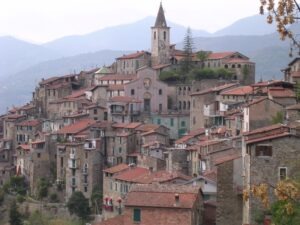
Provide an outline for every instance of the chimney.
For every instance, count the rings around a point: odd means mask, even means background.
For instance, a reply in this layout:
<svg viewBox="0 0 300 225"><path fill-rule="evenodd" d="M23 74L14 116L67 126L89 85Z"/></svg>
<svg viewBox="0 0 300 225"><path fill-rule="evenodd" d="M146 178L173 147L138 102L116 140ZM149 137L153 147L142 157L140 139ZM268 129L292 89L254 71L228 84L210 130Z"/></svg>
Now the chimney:
<svg viewBox="0 0 300 225"><path fill-rule="evenodd" d="M180 201L179 194L177 192L175 195L175 205L178 206L179 204L179 199Z"/></svg>

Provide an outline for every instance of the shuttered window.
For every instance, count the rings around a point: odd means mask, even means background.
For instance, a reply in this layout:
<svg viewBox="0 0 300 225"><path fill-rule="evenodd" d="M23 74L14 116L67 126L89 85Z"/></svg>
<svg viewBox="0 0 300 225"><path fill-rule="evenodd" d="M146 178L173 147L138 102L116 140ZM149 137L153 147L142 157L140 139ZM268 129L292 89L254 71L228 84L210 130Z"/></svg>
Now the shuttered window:
<svg viewBox="0 0 300 225"><path fill-rule="evenodd" d="M141 210L136 208L134 209L133 210L133 221L136 222L140 222L141 220Z"/></svg>

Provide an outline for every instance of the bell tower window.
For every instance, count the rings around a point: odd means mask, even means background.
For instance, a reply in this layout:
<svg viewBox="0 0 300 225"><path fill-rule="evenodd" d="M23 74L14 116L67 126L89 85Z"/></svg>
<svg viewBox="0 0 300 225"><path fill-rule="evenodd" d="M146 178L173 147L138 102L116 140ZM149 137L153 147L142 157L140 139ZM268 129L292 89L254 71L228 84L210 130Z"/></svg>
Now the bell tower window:
<svg viewBox="0 0 300 225"><path fill-rule="evenodd" d="M154 40L156 40L156 31L154 31Z"/></svg>
<svg viewBox="0 0 300 225"><path fill-rule="evenodd" d="M166 41L166 31L164 31L163 34L164 41Z"/></svg>

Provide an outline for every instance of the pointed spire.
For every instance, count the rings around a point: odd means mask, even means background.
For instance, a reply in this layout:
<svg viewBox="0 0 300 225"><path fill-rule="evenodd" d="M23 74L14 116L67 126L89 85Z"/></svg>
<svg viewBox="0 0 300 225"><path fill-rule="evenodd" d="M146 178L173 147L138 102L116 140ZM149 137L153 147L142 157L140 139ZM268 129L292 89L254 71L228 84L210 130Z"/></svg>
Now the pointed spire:
<svg viewBox="0 0 300 225"><path fill-rule="evenodd" d="M164 11L162 6L162 2L161 1L158 13L156 19L155 26L153 27L167 27L166 19L165 18Z"/></svg>

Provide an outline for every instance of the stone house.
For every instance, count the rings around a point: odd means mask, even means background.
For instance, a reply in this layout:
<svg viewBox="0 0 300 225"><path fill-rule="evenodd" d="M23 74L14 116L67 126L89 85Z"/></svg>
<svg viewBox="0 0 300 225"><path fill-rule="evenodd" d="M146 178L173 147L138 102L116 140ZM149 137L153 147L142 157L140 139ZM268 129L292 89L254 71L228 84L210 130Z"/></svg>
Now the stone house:
<svg viewBox="0 0 300 225"><path fill-rule="evenodd" d="M298 57L294 59L288 64L288 67L282 70L284 74L284 77L285 81L293 83L299 83L300 79L300 58Z"/></svg>
<svg viewBox="0 0 300 225"><path fill-rule="evenodd" d="M12 140L4 139L0 139L0 187L8 181L9 181L10 177L14 175L16 170L15 168L14 161L12 145Z"/></svg>
<svg viewBox="0 0 300 225"><path fill-rule="evenodd" d="M210 53L207 58L204 62L204 66L207 68L224 68L229 70L234 71L234 75L233 79L238 81L242 84L246 85L253 84L255 81L255 63L251 62L248 57L245 56L238 52L216 52L214 53Z"/></svg>
<svg viewBox="0 0 300 225"><path fill-rule="evenodd" d="M135 122L139 120L142 111L141 106L142 108L142 102L136 98L128 96L115 96L111 98L110 99L107 104L108 114L108 120L120 123L126 123Z"/></svg>
<svg viewBox="0 0 300 225"><path fill-rule="evenodd" d="M149 67L142 67L137 72L137 79L130 82L125 85L125 96L129 96L136 99L136 100L141 101L141 106L142 112L150 114L153 113L166 113L167 111L168 95L167 91L168 87L164 82L159 81L156 71Z"/></svg>
<svg viewBox="0 0 300 225"><path fill-rule="evenodd" d="M272 100L267 97L260 97L262 98L255 99L246 105L244 107L244 112L243 119L244 117L243 132L245 132L250 131L255 129L269 125L273 123L272 119L276 117L277 115L281 113L283 114L284 109L282 105Z"/></svg>
<svg viewBox="0 0 300 225"><path fill-rule="evenodd" d="M242 195L243 191L242 166L242 160L241 156L237 155L231 155L229 156L225 156L216 161L217 173L217 197L216 220L216 225L241 225L242 223L243 211L242 213L243 205L243 199Z"/></svg>
<svg viewBox="0 0 300 225"><path fill-rule="evenodd" d="M27 144L31 141L34 140L35 137L34 137L37 132L42 130L42 124L40 120L26 120L15 124L16 130L15 142L19 144Z"/></svg>
<svg viewBox="0 0 300 225"><path fill-rule="evenodd" d="M151 185L136 185L129 193L125 203L125 208L123 224L129 225L138 223L146 225L153 224L153 219L155 219L155 224L160 225L182 224L183 225L197 225L202 224L202 217L203 203L201 191L196 188L187 188L186 186L162 185L153 184Z"/></svg>
<svg viewBox="0 0 300 225"><path fill-rule="evenodd" d="M291 128L285 125L277 124L246 132L243 136L243 176L244 174L243 188L247 190L253 185L265 183L275 186L278 181L287 179L288 178L294 179L299 176L299 147L300 141L298 128ZM257 199L250 197L249 200L244 203L243 208L243 224L255 224L255 215L257 210L263 209L261 202ZM270 193L270 202L274 201L274 195Z"/></svg>
<svg viewBox="0 0 300 225"><path fill-rule="evenodd" d="M190 122L190 129L193 130L201 128L208 127L215 125L224 125L223 117L220 113L220 98L219 96L221 91L222 91L237 87L238 85L236 82L227 84L204 90L199 92L195 92L191 94L191 99Z"/></svg>
<svg viewBox="0 0 300 225"><path fill-rule="evenodd" d="M146 51L137 51L137 52L126 55L124 55L116 59L116 63L117 69L116 73L121 74L136 74L137 70L142 67L150 65L151 57L151 53L150 53Z"/></svg>
<svg viewBox="0 0 300 225"><path fill-rule="evenodd" d="M291 122L295 121L300 120L300 105L299 103L297 104L286 107L286 116L288 121Z"/></svg>
<svg viewBox="0 0 300 225"><path fill-rule="evenodd" d="M98 85L123 85L131 81L136 79L136 75L134 74L128 74L130 75L122 74L108 74L110 75L105 75L100 78L98 82ZM116 95L111 95L110 97L114 96L118 96Z"/></svg>
<svg viewBox="0 0 300 225"><path fill-rule="evenodd" d="M296 96L295 92L293 88L292 88L274 87L268 89L268 97L273 100L284 106L286 106L293 105L297 103Z"/></svg>
<svg viewBox="0 0 300 225"><path fill-rule="evenodd" d="M165 126L169 129L170 139L173 141L178 140L176 139L180 138L190 131L190 120L189 113L184 113L172 111L168 113L164 113L154 114L152 116L152 123Z"/></svg>

